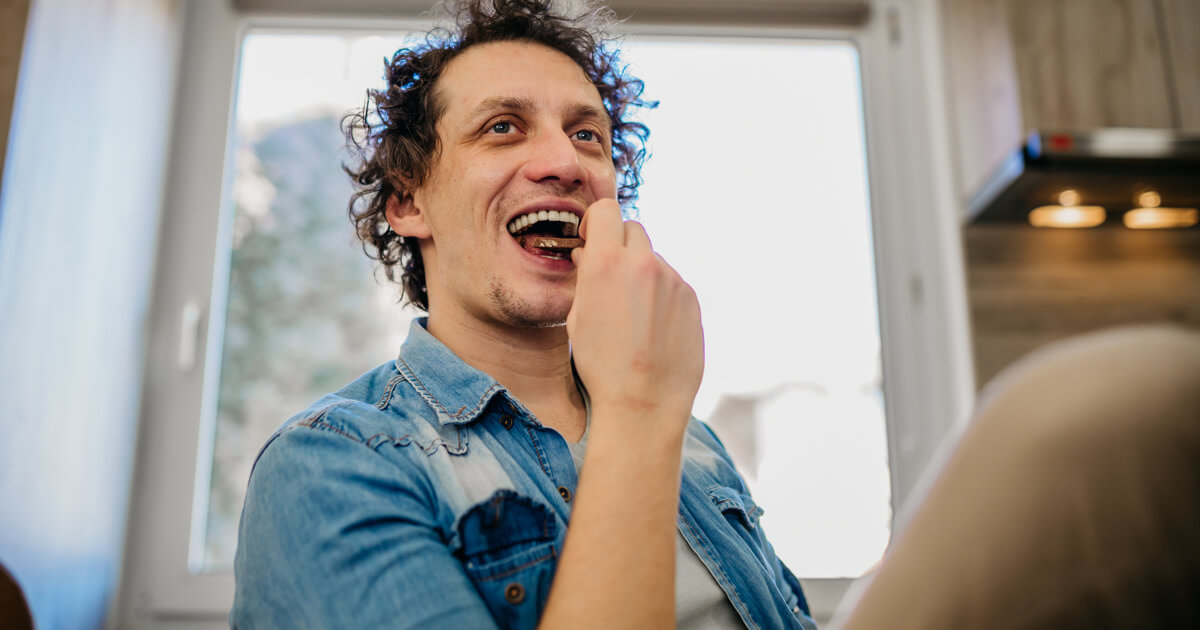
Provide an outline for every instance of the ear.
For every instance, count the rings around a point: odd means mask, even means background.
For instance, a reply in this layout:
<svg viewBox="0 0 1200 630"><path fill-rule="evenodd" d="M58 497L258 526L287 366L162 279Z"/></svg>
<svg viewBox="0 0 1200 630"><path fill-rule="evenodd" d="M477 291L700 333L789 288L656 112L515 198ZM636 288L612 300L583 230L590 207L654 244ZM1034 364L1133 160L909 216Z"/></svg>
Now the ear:
<svg viewBox="0 0 1200 630"><path fill-rule="evenodd" d="M402 196L394 193L387 201L385 209L385 217L393 232L402 236L423 239L431 238L431 231L426 220L426 216L423 211L416 203L413 195L409 193Z"/></svg>

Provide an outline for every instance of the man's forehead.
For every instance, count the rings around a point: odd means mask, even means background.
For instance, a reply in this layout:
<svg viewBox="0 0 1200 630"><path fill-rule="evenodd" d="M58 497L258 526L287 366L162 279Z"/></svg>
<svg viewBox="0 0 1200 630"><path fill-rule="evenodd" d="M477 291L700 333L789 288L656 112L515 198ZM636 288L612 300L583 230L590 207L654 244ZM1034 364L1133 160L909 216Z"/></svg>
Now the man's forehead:
<svg viewBox="0 0 1200 630"><path fill-rule="evenodd" d="M436 88L437 96L446 107L445 114L457 119L468 119L498 109L523 110L560 110L566 114L587 115L601 114L605 111L599 92L580 66L564 53L540 44L528 42L495 42L473 46L451 61Z"/></svg>

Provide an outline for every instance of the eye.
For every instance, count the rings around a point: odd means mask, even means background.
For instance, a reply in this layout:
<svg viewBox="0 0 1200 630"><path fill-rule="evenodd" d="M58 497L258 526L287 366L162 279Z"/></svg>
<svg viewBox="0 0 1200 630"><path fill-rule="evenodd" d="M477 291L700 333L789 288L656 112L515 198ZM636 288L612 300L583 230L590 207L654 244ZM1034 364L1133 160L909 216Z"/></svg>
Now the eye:
<svg viewBox="0 0 1200 630"><path fill-rule="evenodd" d="M513 124L509 121L500 121L493 123L489 129L489 133L506 134L512 131Z"/></svg>
<svg viewBox="0 0 1200 630"><path fill-rule="evenodd" d="M598 141L598 135L593 130L587 129L582 129L574 133L575 139L585 142L594 142Z"/></svg>

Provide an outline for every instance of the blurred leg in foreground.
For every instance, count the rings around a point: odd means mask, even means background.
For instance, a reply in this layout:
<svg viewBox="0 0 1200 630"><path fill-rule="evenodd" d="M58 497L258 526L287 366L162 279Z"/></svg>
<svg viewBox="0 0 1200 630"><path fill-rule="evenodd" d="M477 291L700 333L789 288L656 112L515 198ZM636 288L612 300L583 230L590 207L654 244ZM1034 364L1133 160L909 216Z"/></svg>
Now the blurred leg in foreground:
<svg viewBox="0 0 1200 630"><path fill-rule="evenodd" d="M855 604L842 630L957 630L977 628L1032 629L1200 628L1200 334L1162 327L1125 329L1080 337L1036 353L999 376L982 393L976 415L873 578Z"/></svg>

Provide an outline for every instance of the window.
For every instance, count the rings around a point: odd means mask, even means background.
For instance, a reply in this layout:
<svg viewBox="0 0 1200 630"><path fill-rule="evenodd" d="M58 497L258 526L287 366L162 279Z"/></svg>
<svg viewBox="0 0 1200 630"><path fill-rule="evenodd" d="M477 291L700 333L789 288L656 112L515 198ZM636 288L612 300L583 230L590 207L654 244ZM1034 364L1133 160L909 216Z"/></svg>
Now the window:
<svg viewBox="0 0 1200 630"><path fill-rule="evenodd" d="M959 302L940 274L955 250L935 238L934 218L914 209L940 206L918 196L922 175L911 162L936 150L903 144L916 130L894 123L905 112L924 111L904 80L917 52L889 41L885 27L876 21L861 29L691 33L671 28L633 28L624 55L662 106L643 115L653 132L639 208L655 246L697 290L704 314L708 360L695 414L714 425L766 510L763 521L781 557L805 580L818 617L829 613L847 582L879 560L890 534L892 507L908 490L923 458L920 422L945 413L972 377L954 372L945 346L964 333L952 325ZM350 190L336 121L380 81L381 61L423 24L328 18L241 18L220 3L189 4L188 37L212 47L185 51L182 90L163 245L141 441L121 617L222 620L230 604L234 539L248 469L265 438L293 412L396 354L413 314L398 307L398 289L373 273L344 216ZM907 300L914 278L927 284L927 311ZM194 369L181 359L191 339L208 351ZM209 314L193 340L186 322L197 307Z"/></svg>
<svg viewBox="0 0 1200 630"><path fill-rule="evenodd" d="M626 45L626 55L661 106L642 115L652 132L639 208L656 247L697 290L706 323L707 372L694 410L726 440L766 511L764 522L781 556L803 577L858 577L881 556L889 535L890 498L857 50L848 42L756 41L722 39L639 38ZM371 274L372 265L357 246L344 209L352 187L339 165L348 157L338 127L342 114L361 103L365 89L379 86L380 61L405 43L401 37L252 32L244 40L237 92L230 276L222 339L219 385L213 439L209 493L204 515L203 570L227 570L232 562L245 485L258 448L286 417L394 355L414 313L398 308L396 287Z"/></svg>

